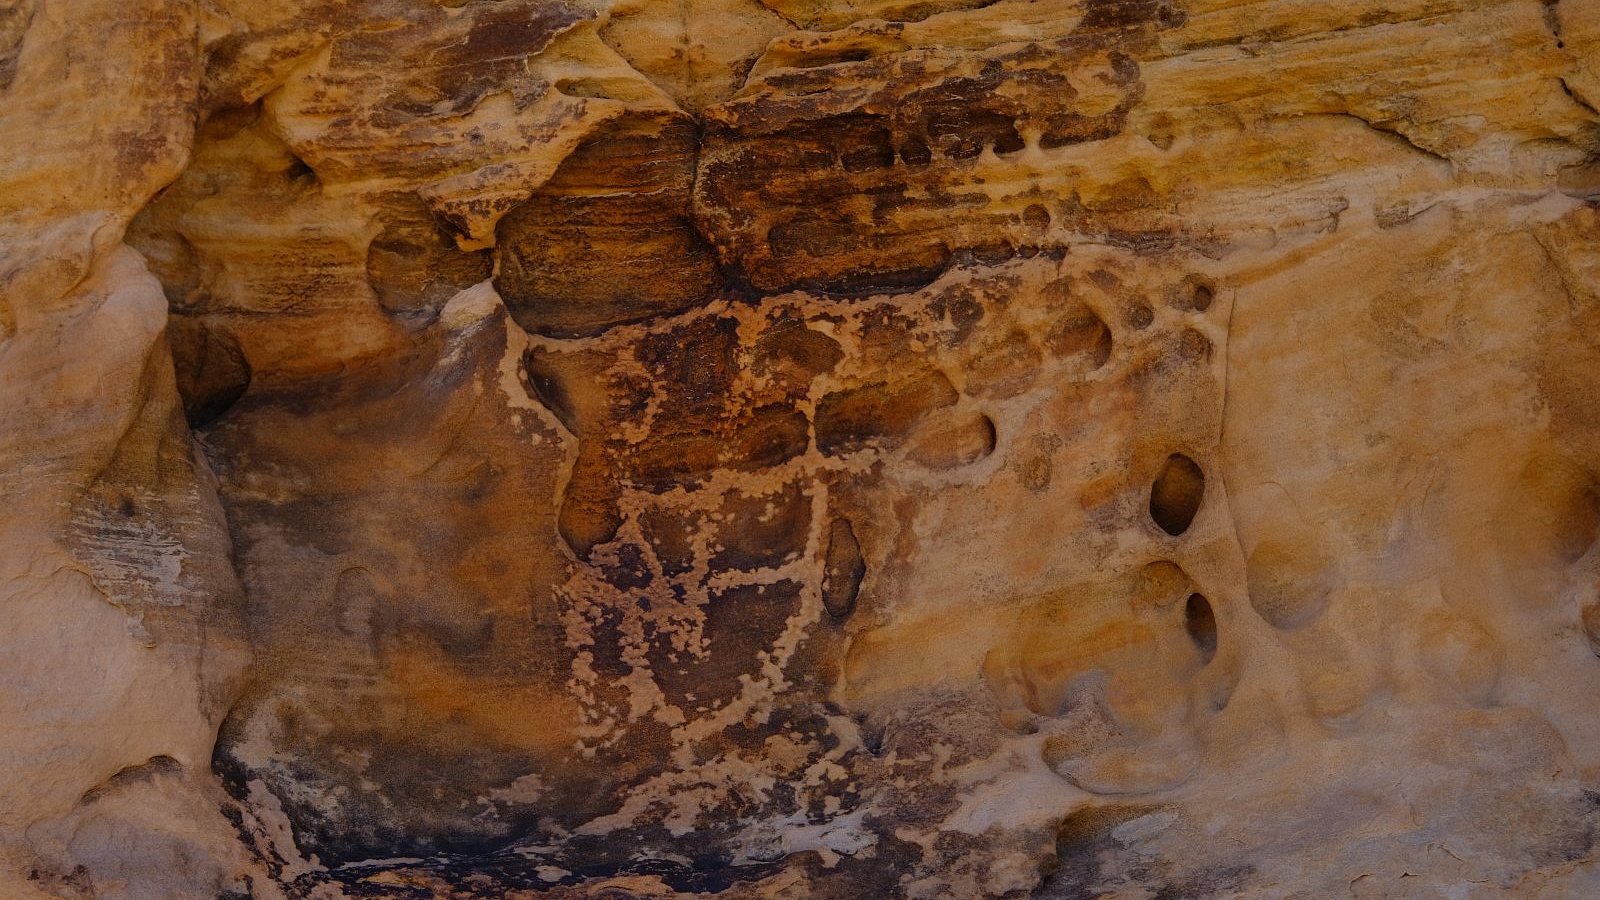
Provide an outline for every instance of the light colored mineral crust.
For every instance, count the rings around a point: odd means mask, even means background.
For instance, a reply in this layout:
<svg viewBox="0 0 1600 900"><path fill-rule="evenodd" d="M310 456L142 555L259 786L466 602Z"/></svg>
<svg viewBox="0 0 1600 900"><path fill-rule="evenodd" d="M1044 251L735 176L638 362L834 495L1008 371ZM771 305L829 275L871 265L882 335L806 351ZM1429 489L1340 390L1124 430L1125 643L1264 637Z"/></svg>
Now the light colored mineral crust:
<svg viewBox="0 0 1600 900"><path fill-rule="evenodd" d="M1600 0L0 0L0 899L218 900L499 898L1595 898L1600 886Z"/></svg>

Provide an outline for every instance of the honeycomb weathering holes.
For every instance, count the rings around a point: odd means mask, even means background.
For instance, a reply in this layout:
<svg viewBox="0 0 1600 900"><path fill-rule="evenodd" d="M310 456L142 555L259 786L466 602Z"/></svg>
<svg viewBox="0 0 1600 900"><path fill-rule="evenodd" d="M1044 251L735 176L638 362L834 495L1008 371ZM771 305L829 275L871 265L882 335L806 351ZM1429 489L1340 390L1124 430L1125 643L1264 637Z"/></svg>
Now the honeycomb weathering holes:
<svg viewBox="0 0 1600 900"><path fill-rule="evenodd" d="M1149 505L1149 512L1152 520L1169 535L1180 536L1188 530L1199 510L1204 496L1205 476L1198 464L1184 454L1174 453L1167 458L1152 484Z"/></svg>

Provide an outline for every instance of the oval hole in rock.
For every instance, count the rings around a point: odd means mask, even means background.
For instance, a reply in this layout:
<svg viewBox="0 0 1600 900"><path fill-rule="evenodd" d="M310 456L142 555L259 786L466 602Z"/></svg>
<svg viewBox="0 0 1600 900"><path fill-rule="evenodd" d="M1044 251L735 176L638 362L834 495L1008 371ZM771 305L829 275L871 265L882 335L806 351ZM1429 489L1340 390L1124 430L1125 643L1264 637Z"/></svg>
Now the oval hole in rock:
<svg viewBox="0 0 1600 900"><path fill-rule="evenodd" d="M1148 511L1153 521L1169 535L1178 536L1187 531L1201 506L1205 485L1205 474L1191 458L1175 452L1166 460L1152 485Z"/></svg>
<svg viewBox="0 0 1600 900"><path fill-rule="evenodd" d="M1114 350L1114 340L1110 329L1100 317L1085 304L1078 302L1075 311L1067 315L1051 329L1046 338L1046 345L1052 354L1058 357L1069 357L1080 356L1088 362L1085 371L1092 371L1104 366L1109 360Z"/></svg>
<svg viewBox="0 0 1600 900"><path fill-rule="evenodd" d="M1186 312L1206 313L1214 303L1217 289L1211 280L1199 275L1192 275L1175 285L1168 296L1172 306Z"/></svg>
<svg viewBox="0 0 1600 900"><path fill-rule="evenodd" d="M1200 654L1202 666L1209 664L1216 655L1218 644L1218 631L1214 612L1208 600L1202 594L1194 593L1189 596L1185 608L1185 630Z"/></svg>

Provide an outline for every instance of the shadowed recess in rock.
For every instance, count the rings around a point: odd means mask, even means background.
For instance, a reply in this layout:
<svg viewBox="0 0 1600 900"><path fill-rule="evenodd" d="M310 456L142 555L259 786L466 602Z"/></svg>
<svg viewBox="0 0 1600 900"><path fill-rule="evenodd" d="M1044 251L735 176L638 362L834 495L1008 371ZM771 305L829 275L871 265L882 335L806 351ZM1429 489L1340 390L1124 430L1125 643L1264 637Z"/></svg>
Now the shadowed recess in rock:
<svg viewBox="0 0 1600 900"><path fill-rule="evenodd" d="M1152 520L1167 534L1177 536L1185 534L1200 509L1205 494L1205 475L1198 465L1186 455L1175 453L1168 457L1157 474L1150 489L1149 512Z"/></svg>

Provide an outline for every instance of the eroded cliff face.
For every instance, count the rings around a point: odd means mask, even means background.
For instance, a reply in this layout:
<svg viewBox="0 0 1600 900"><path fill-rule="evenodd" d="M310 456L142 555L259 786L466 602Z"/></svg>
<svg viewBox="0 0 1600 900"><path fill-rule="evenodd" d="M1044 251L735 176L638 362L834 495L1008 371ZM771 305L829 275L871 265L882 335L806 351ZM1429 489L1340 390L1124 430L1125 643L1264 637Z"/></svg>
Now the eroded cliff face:
<svg viewBox="0 0 1600 900"><path fill-rule="evenodd" d="M1600 4L1582 0L617 0L203 0L12 0L0 16L0 585L0 896L92 898L471 897L1585 897L1600 890L1600 123Z"/></svg>

